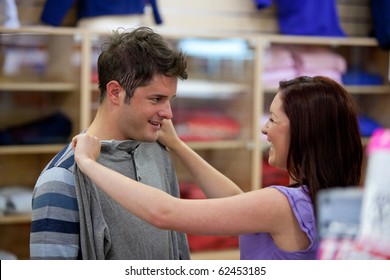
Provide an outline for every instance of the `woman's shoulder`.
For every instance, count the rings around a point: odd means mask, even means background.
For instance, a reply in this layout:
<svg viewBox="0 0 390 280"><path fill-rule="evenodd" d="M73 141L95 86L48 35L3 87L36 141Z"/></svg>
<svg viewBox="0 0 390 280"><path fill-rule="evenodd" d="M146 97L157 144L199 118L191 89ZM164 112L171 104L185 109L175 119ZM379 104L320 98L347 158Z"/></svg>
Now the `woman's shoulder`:
<svg viewBox="0 0 390 280"><path fill-rule="evenodd" d="M284 194L288 196L300 197L310 200L309 194L308 191L308 187L304 185L296 185L286 186L277 185L273 185L268 187L269 188L273 188L278 190Z"/></svg>
<svg viewBox="0 0 390 280"><path fill-rule="evenodd" d="M315 213L313 204L309 195L307 186L270 186L274 189L278 190L286 196L300 227L307 235L311 241L311 248L314 248L316 245L316 238L317 234Z"/></svg>
<svg viewBox="0 0 390 280"><path fill-rule="evenodd" d="M313 204L309 195L307 186L271 186L271 188L276 189L286 196L288 200L290 205L295 213L301 213L302 216L305 212L304 216L310 216L310 219L314 219L314 208Z"/></svg>

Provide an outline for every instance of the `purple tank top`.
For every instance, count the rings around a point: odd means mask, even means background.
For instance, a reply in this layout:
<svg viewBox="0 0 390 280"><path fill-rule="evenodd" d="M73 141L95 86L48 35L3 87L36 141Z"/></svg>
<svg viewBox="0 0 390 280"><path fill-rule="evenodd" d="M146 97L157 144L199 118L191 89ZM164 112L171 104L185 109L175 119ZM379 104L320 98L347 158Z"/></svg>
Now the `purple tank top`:
<svg viewBox="0 0 390 280"><path fill-rule="evenodd" d="M253 260L257 259L268 260L275 260L279 259L284 260L296 260L300 259L305 260L315 259L319 243L313 205L310 198L304 189L305 187L292 188L281 186L269 186L277 189L287 197L299 224L301 229L306 233L310 241L310 244L308 248L304 250L291 252L282 250L277 247L273 241L269 233L258 233L241 235L239 238L240 252L240 258L243 260Z"/></svg>

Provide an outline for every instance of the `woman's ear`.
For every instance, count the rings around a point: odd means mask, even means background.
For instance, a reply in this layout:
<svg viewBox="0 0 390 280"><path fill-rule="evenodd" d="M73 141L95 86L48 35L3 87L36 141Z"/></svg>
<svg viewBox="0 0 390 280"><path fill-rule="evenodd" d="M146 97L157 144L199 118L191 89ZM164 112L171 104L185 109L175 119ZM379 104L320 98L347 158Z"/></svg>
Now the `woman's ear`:
<svg viewBox="0 0 390 280"><path fill-rule="evenodd" d="M120 102L120 94L123 90L123 89L119 83L117 81L113 80L106 84L107 98L114 104L119 104Z"/></svg>

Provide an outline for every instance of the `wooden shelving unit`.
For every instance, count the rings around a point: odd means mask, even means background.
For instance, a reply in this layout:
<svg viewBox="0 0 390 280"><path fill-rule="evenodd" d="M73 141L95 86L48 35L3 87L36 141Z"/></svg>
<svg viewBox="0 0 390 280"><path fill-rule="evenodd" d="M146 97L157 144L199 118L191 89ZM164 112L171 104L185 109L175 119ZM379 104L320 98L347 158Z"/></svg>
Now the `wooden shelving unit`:
<svg viewBox="0 0 390 280"><path fill-rule="evenodd" d="M277 88L270 88L263 85L261 77L263 72L265 51L272 45L315 45L328 47L334 49L342 48L346 50L356 48L366 48L373 59L360 62L379 72L385 80L384 86L346 86L347 90L355 96L365 113L374 117L385 126L390 127L390 87L388 80L389 54L379 48L376 41L371 38L335 38L250 34L237 35L221 34L205 34L203 38L220 40L232 37L240 38L248 43L248 50L253 56L247 61L250 75L243 81L234 82L228 77L224 80L220 77L214 81L210 78L199 79L199 73L192 72L197 83L191 82L191 72L188 84L183 83L179 89L177 98L186 106L211 104L237 120L243 130L237 139L223 139L216 141L192 141L188 144L247 191L261 188L263 144L260 139L260 117L268 110L266 99L270 99L277 92ZM47 95L47 99L53 104L53 108L60 109L68 114L74 125L73 134L78 133L90 123L93 115L93 94L97 85L92 83L92 53L99 42L96 38L104 37L105 33L91 32L76 28L23 27L16 30L0 29L0 36L7 36L6 44L2 44L3 48L13 48L9 36L36 36L46 38L58 36L68 36L73 43L69 47L82 58L76 68L71 70L75 79L71 81L52 80L48 81L39 76L28 76L6 77L0 74L0 96L10 96L14 93ZM33 187L40 172L49 159L62 148L64 144L50 144L48 145L22 145L0 146L0 187L12 184L27 184ZM13 225L30 224L30 214L0 216L0 231ZM232 250L216 252L194 253L194 259L214 258L221 259L229 258L234 259L238 258L238 250ZM174 43L193 35L171 32L164 35ZM32 117L37 117L42 113L40 108L34 111L31 107ZM11 115L20 110L15 108L9 108L7 113ZM3 127L11 117L3 118L0 123ZM19 168L31 169L32 165L36 168L20 176L25 171ZM24 48L37 46L24 44ZM26 256L27 247L24 252L19 255ZM179 179L182 174L179 166ZM5 52L0 54L4 58ZM367 142L366 137L363 142Z"/></svg>

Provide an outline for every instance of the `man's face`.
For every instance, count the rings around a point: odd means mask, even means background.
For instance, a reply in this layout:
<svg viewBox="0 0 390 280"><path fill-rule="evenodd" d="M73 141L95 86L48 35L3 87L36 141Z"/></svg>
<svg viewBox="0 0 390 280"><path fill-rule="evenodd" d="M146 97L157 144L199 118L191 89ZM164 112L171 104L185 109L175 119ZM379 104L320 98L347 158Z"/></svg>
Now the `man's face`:
<svg viewBox="0 0 390 280"><path fill-rule="evenodd" d="M163 119L172 119L171 101L176 95L178 78L174 77L169 77L162 75L155 75L149 84L144 87L140 87L135 90L134 94L129 103L124 102L125 95L123 91L120 107L120 114L118 119L119 123L118 126L124 139L131 139L140 141L151 142L158 140L158 133Z"/></svg>

